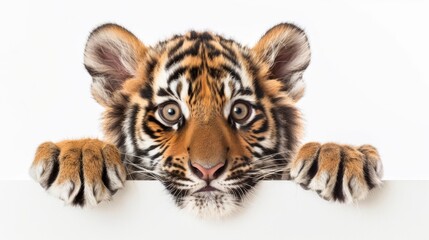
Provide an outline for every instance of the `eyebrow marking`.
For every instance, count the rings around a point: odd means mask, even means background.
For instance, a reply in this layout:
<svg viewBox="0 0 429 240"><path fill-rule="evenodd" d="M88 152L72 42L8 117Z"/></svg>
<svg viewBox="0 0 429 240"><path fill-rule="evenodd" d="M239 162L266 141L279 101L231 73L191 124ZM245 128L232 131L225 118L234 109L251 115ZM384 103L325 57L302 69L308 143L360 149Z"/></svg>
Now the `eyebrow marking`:
<svg viewBox="0 0 429 240"><path fill-rule="evenodd" d="M157 96L163 97L172 95L166 90L167 89L161 88L157 91Z"/></svg>
<svg viewBox="0 0 429 240"><path fill-rule="evenodd" d="M187 71L187 68L185 67L180 67L178 68L168 77L167 82L169 84L171 84L172 81L176 80Z"/></svg>
<svg viewBox="0 0 429 240"><path fill-rule="evenodd" d="M238 90L237 91L235 95L239 95L237 94L244 95L252 95L255 93L249 88L251 87L244 87L246 88L241 88Z"/></svg>

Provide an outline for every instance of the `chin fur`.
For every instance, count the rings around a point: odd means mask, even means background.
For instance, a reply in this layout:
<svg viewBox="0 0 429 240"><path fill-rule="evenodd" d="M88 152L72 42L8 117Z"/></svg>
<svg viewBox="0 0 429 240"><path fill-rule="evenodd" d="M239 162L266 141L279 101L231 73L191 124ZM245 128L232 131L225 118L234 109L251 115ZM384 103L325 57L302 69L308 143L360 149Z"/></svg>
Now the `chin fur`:
<svg viewBox="0 0 429 240"><path fill-rule="evenodd" d="M204 219L218 219L223 218L229 216L238 211L241 207L241 201L237 200L233 195L224 193L212 192L203 192L184 197L179 203L179 207L192 214Z"/></svg>

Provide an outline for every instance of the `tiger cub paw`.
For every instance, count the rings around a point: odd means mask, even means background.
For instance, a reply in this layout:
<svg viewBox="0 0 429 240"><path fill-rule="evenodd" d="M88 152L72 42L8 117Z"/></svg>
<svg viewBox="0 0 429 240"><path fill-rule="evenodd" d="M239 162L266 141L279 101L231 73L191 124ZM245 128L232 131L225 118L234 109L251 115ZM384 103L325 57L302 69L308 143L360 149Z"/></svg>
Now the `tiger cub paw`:
<svg viewBox="0 0 429 240"><path fill-rule="evenodd" d="M49 142L44 143L39 146L36 152L35 158L30 169L30 175L44 188L51 194L61 199L67 204L71 205L90 206L96 205L102 201L109 200L114 193L123 186L126 176L126 172L124 166L121 161L119 152L115 146L103 142L96 139L85 139L81 140L73 140L60 142L56 144Z"/></svg>
<svg viewBox="0 0 429 240"><path fill-rule="evenodd" d="M350 203L364 199L368 194L371 189L381 186L382 182L383 168L379 155L376 149L369 145L365 145L358 147L354 147L347 145L340 145L332 143L323 144L315 143L306 143L299 151L295 159L291 162L290 169L290 175L292 179L306 189L310 189L316 191L323 199Z"/></svg>

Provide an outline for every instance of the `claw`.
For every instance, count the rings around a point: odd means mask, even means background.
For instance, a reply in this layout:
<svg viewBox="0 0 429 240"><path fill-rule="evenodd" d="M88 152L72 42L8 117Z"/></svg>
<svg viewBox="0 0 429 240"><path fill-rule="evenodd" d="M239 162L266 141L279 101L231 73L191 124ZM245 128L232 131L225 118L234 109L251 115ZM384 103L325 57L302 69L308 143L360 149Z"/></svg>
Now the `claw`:
<svg viewBox="0 0 429 240"><path fill-rule="evenodd" d="M369 145L365 145L358 148L346 145L340 145L332 143L321 145L317 143L310 143L303 146L292 163L290 171L292 178L305 189L310 189L316 191L318 195L325 199L349 203L364 199L372 188L381 186L382 164L375 148Z"/></svg>
<svg viewBox="0 0 429 240"><path fill-rule="evenodd" d="M126 172L120 158L119 152L114 146L95 139L84 139L75 141L65 141L55 144L49 142L40 145L36 153L36 156L30 169L30 175L46 189L48 193L61 199L67 204L71 205L90 206L94 206L103 201L110 200L112 196L118 189L122 188L126 176Z"/></svg>

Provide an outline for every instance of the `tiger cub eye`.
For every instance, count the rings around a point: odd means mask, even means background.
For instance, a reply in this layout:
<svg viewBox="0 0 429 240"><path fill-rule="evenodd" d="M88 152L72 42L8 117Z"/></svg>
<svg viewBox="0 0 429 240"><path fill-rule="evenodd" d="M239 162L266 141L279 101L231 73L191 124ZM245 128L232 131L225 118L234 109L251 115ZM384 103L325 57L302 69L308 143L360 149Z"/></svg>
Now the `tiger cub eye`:
<svg viewBox="0 0 429 240"><path fill-rule="evenodd" d="M233 120L238 123L243 123L250 117L251 113L251 109L250 104L240 101L235 103L234 104L231 109L231 113L230 113Z"/></svg>
<svg viewBox="0 0 429 240"><path fill-rule="evenodd" d="M167 102L161 106L159 110L159 114L164 121L168 124L173 125L175 124L181 119L182 115L180 106L175 102Z"/></svg>

